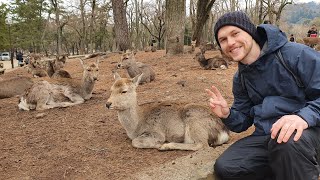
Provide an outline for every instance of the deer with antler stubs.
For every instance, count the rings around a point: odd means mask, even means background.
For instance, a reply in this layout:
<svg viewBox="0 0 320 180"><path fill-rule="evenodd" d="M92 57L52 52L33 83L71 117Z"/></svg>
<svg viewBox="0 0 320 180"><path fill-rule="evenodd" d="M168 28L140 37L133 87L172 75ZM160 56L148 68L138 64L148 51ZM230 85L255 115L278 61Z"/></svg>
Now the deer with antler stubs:
<svg viewBox="0 0 320 180"><path fill-rule="evenodd" d="M137 148L155 148L161 150L191 150L195 151L205 147L220 145L227 142L229 138L229 132L220 119L211 113L208 107L196 104L191 104L179 102L155 102L146 104L139 106L137 103L137 95L136 90L143 75L138 75L132 79L122 78L116 72L114 73L115 81L111 88L111 94L106 104L107 109L115 109L118 113L118 118L121 124L124 128L129 138L132 139L132 145Z"/></svg>

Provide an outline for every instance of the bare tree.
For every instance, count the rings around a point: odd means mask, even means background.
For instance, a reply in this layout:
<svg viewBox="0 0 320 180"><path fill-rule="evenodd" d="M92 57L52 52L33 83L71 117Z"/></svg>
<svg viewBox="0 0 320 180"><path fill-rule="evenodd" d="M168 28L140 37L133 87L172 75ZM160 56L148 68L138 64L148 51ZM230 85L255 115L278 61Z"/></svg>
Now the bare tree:
<svg viewBox="0 0 320 180"><path fill-rule="evenodd" d="M260 24L267 16L268 18L268 19L271 23L276 25L277 26L281 25L280 24L281 15L283 10L286 5L294 3L293 2L293 0L261 0L261 8L259 16Z"/></svg>
<svg viewBox="0 0 320 180"><path fill-rule="evenodd" d="M278 1L274 1L274 3L271 7L272 9L272 11L275 15L276 16L275 21L275 25L279 26L280 24L281 15L283 10L286 5L294 3L293 2L293 0L282 0ZM276 10L275 6L276 7L278 7L278 9ZM279 2L279 4L275 4L275 3Z"/></svg>
<svg viewBox="0 0 320 180"><path fill-rule="evenodd" d="M57 30L57 35L56 52L59 57L59 53L60 54L62 48L61 45L61 34L62 34L60 26L60 11L59 4L58 0L50 0L51 3L55 14L55 19Z"/></svg>
<svg viewBox="0 0 320 180"><path fill-rule="evenodd" d="M94 38L93 34L95 29L94 30L95 18L95 14L96 4L96 0L92 0L91 5L91 16L90 20L89 35L90 49L91 53L93 53L94 45L93 40L94 42Z"/></svg>
<svg viewBox="0 0 320 180"><path fill-rule="evenodd" d="M195 29L192 37L193 42L195 39L197 43L198 46L201 41L201 35L203 31L203 28L205 24L209 17L209 14L213 5L215 1L216 0L198 0L197 5L197 12Z"/></svg>
<svg viewBox="0 0 320 180"><path fill-rule="evenodd" d="M165 33L165 14L164 1L162 0L157 0L152 13L147 11L145 8L141 11L140 15L142 24L153 38L157 39L158 45L158 50L161 46L161 43ZM152 14L153 12L153 16Z"/></svg>
<svg viewBox="0 0 320 180"><path fill-rule="evenodd" d="M114 19L114 29L117 46L118 50L123 51L129 49L130 49L131 44L129 36L129 32L128 25L126 17L126 6L127 0L123 1L125 0L112 0L112 4Z"/></svg>
<svg viewBox="0 0 320 180"><path fill-rule="evenodd" d="M184 38L185 20L185 10L186 4L185 0L166 0L166 12L165 16L166 26L166 54L170 56L170 55L174 55L183 53Z"/></svg>

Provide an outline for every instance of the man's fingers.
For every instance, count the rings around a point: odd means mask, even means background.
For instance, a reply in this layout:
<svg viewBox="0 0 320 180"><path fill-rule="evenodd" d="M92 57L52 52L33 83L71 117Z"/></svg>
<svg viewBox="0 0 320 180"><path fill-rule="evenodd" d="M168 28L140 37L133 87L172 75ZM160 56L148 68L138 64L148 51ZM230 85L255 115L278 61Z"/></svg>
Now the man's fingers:
<svg viewBox="0 0 320 180"><path fill-rule="evenodd" d="M296 129L297 128L293 125L291 125L287 131L284 137L283 138L282 142L284 142L284 143L288 142L289 139L292 135Z"/></svg>
<svg viewBox="0 0 320 180"><path fill-rule="evenodd" d="M222 102L218 100L214 100L213 98L210 98L210 104L218 105L224 108L224 106Z"/></svg>
<svg viewBox="0 0 320 180"><path fill-rule="evenodd" d="M209 103L210 107L215 108L216 106L216 105L210 102Z"/></svg>
<svg viewBox="0 0 320 180"><path fill-rule="evenodd" d="M219 97L223 97L222 96L219 90L214 86L212 86L213 93L218 97L221 98Z"/></svg>
<svg viewBox="0 0 320 180"><path fill-rule="evenodd" d="M207 89L204 90L208 93L208 95L214 98L218 98L217 97L211 90Z"/></svg>
<svg viewBox="0 0 320 180"><path fill-rule="evenodd" d="M297 129L296 135L295 135L293 140L296 141L298 141L300 138L302 134L303 130L303 128L299 127Z"/></svg>
<svg viewBox="0 0 320 180"><path fill-rule="evenodd" d="M283 124L283 126L282 126L278 137L277 140L278 143L282 143L283 142L283 138L284 138L287 132L290 127L290 124L286 123L287 124Z"/></svg>
<svg viewBox="0 0 320 180"><path fill-rule="evenodd" d="M271 131L271 138L274 139L275 139L275 138L277 135L279 131L282 127L284 124L284 122L281 117L278 121L273 124Z"/></svg>

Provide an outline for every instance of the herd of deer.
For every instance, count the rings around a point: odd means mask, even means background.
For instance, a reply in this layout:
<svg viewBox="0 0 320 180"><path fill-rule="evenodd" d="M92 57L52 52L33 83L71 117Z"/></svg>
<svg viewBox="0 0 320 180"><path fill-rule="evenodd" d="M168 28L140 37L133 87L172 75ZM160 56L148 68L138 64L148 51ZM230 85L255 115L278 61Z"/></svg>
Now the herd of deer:
<svg viewBox="0 0 320 180"><path fill-rule="evenodd" d="M121 59L113 72L115 81L111 87L111 94L106 104L106 107L117 111L119 121L132 141L132 145L137 148L155 148L159 150L192 150L194 151L211 146L216 146L227 142L229 138L229 131L218 117L211 113L208 107L197 104L172 101L147 103L142 105L137 105L137 94L136 89L139 84L149 83L155 80L155 72L151 66L140 62L137 62L133 52L121 54ZM59 107L67 107L83 103L92 97L92 92L99 73L99 60L92 62L86 62L82 59L80 59L83 69L83 75L82 80L73 79L68 72L62 69L67 60L67 56L58 57L52 61L41 61L41 57L35 55L30 58L29 71L34 77L39 77L48 76L48 78L36 78L41 80L36 81L31 78L21 77L0 81L0 98L11 97L15 95L21 95L18 106L20 110L44 110ZM119 68L126 69L130 78L121 78L117 72ZM200 64L204 62L198 60ZM227 64L223 63L222 64L227 67Z"/></svg>

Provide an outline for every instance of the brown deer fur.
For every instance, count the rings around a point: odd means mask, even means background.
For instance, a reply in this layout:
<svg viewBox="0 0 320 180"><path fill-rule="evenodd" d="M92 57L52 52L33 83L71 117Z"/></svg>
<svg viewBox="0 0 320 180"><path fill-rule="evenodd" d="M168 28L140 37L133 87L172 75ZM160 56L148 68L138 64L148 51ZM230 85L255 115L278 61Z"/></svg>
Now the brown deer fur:
<svg viewBox="0 0 320 180"><path fill-rule="evenodd" d="M122 68L127 70L128 75L132 78L143 73L142 80L141 78L140 84L147 83L148 83L154 80L155 78L155 73L151 66L140 62L137 62L133 53L131 52L127 52L129 53L124 53L122 56L119 64L118 67L122 67Z"/></svg>
<svg viewBox="0 0 320 180"><path fill-rule="evenodd" d="M207 59L205 57L203 53L199 52L195 55L194 59L197 60L197 61L201 67L207 70L219 68L224 69L228 68L228 63L223 58L219 57L215 57Z"/></svg>
<svg viewBox="0 0 320 180"><path fill-rule="evenodd" d="M30 110L34 109L39 110L43 110L58 107L65 107L80 104L92 97L92 93L94 86L95 82L98 77L98 62L92 63L84 64L83 60L80 60L83 67L83 77L81 81L78 81L74 79L60 78L62 79L51 79L50 82L46 81L40 81L34 84L21 98L18 107L22 110Z"/></svg>
<svg viewBox="0 0 320 180"><path fill-rule="evenodd" d="M137 76L132 79L122 78L115 72L115 81L111 88L111 94L107 102L106 107L118 111L118 118L121 124L125 129L128 136L132 141L132 145L137 148L155 148L161 150L171 150L175 149L180 150L192 150L194 151L214 145L212 146L220 145L228 141L229 137L227 128L223 124L220 119L211 113L208 107L196 104L192 104L177 102L155 102L146 104L141 106L137 105L136 89L142 76L142 75Z"/></svg>
<svg viewBox="0 0 320 180"><path fill-rule="evenodd" d="M21 95L29 88L33 85L33 82L31 78L27 77L16 77L12 78L3 80L0 81L0 99L13 97L16 96Z"/></svg>

